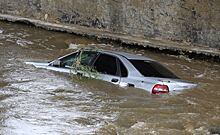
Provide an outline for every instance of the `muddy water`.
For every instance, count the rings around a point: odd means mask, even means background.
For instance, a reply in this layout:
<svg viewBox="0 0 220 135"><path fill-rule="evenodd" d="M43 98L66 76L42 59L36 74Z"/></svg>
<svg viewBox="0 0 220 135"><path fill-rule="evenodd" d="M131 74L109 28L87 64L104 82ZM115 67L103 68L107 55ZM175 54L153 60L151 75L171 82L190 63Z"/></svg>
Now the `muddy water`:
<svg viewBox="0 0 220 135"><path fill-rule="evenodd" d="M149 52L144 50L127 48L121 46L109 44L104 44L99 41L91 40L69 34L46 31L29 26L0 22L0 106L0 134L7 135L28 135L49 134L53 135L82 134L98 134L109 135L124 134L128 135L155 134L176 134L180 135L203 134L212 134L220 132L220 64L189 59L182 56L173 56ZM117 87L105 82L94 80L80 80L71 78L69 75L41 69L37 69L30 65L25 65L24 61L43 61L50 60L69 52L78 47L88 46L88 45L106 49L119 50L144 55L157 60L164 64L175 72L179 76L184 79L198 83L199 87L191 90L187 90L180 94L176 95L170 95L156 96L139 89L123 88Z"/></svg>

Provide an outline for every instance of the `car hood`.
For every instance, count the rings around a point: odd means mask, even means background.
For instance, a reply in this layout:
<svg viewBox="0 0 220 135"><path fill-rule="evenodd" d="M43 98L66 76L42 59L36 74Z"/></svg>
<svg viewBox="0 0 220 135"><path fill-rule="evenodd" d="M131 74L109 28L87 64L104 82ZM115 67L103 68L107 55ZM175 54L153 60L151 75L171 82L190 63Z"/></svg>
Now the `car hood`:
<svg viewBox="0 0 220 135"><path fill-rule="evenodd" d="M50 63L48 62L25 62L25 64L33 65L34 66L38 68L42 68L48 66L49 66Z"/></svg>

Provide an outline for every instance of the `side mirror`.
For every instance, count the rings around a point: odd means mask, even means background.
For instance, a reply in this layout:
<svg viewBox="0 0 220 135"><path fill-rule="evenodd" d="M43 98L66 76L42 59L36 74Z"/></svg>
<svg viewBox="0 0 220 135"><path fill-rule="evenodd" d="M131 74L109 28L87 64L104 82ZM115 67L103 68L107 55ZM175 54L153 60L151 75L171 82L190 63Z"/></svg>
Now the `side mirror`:
<svg viewBox="0 0 220 135"><path fill-rule="evenodd" d="M51 65L56 67L60 67L61 66L61 62L58 58L57 60L54 60Z"/></svg>

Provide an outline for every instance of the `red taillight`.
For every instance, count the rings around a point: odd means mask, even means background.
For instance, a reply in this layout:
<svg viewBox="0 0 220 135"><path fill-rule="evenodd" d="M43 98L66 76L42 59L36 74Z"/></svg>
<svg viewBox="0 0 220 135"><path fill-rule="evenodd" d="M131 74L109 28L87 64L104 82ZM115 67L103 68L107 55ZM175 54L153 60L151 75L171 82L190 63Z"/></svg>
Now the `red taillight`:
<svg viewBox="0 0 220 135"><path fill-rule="evenodd" d="M169 93L169 87L166 85L157 84L153 87L152 92L153 94L164 93Z"/></svg>

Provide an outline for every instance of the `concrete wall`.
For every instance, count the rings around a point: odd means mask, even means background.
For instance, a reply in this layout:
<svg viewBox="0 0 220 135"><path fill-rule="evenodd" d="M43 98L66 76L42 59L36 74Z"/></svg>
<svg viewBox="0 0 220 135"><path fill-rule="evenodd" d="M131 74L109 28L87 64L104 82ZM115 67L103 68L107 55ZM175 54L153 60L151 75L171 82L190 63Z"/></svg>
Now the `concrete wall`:
<svg viewBox="0 0 220 135"><path fill-rule="evenodd" d="M128 34L143 37L149 37L184 42L198 43L204 46L215 47L220 48L220 0L0 0L0 12L2 13L16 15L55 22L79 25L87 27L93 27L99 29L103 29L111 32Z"/></svg>

